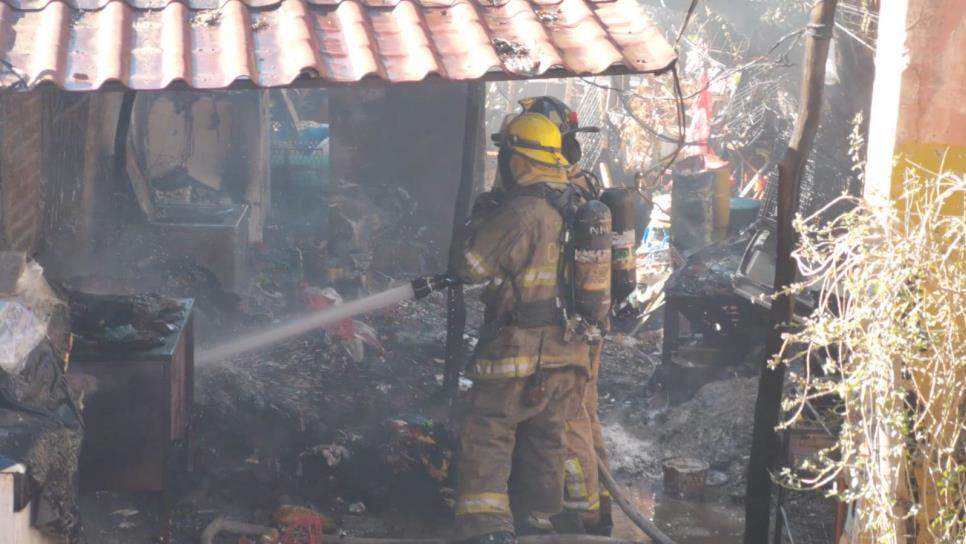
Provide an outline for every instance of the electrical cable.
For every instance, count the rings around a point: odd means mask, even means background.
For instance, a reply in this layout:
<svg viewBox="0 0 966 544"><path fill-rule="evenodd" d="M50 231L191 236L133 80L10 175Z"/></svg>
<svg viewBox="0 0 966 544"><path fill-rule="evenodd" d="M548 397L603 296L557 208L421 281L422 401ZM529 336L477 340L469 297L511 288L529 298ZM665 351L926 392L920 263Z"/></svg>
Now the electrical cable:
<svg viewBox="0 0 966 544"><path fill-rule="evenodd" d="M584 83L602 89L630 95L635 98L642 100L654 100L675 101L680 99L689 100L696 98L715 83L737 73L746 71L753 68L769 67L769 68L794 66L786 60L788 55L797 43L796 39L777 59L771 60L770 55L786 41L792 38L799 38L805 34L806 29L800 29L783 36L771 47L766 55L727 70L722 71L709 78L708 83L690 94L685 96L665 96L641 95L631 90L619 88L593 81L585 77L579 77Z"/></svg>
<svg viewBox="0 0 966 544"><path fill-rule="evenodd" d="M687 12L681 28L675 41L676 44L681 40L690 22L698 3L698 0L692 0Z"/></svg>

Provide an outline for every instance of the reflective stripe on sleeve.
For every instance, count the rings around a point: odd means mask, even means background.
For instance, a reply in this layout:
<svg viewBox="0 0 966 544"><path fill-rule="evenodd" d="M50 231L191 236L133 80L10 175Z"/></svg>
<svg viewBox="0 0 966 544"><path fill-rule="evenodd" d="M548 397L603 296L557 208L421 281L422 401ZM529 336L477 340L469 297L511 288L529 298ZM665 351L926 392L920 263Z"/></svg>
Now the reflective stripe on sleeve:
<svg viewBox="0 0 966 544"><path fill-rule="evenodd" d="M489 270L485 264L483 259L479 255L472 251L467 251L465 254L465 258L471 272L479 277L486 277L490 275Z"/></svg>
<svg viewBox="0 0 966 544"><path fill-rule="evenodd" d="M508 494L504 493L481 493L477 494L469 494L457 497L456 516L471 514L489 513L500 514L510 514Z"/></svg>

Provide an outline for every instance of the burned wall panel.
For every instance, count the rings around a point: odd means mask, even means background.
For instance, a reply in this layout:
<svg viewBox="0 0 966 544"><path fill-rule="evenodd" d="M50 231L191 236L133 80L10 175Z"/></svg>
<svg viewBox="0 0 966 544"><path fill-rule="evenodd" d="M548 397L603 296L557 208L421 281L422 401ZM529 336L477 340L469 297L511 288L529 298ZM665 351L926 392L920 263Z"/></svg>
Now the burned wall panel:
<svg viewBox="0 0 966 544"><path fill-rule="evenodd" d="M43 216L37 257L50 277L60 278L76 273L98 259L97 254L106 244L101 233L117 231L121 221L113 161L114 139L123 92L109 92L78 94L51 88L44 91L42 123L42 175L44 188Z"/></svg>
<svg viewBox="0 0 966 544"><path fill-rule="evenodd" d="M252 210L248 226L250 240L260 242L269 193L267 93L258 91L237 92L157 92L139 93L134 108L129 149L133 153L140 176L152 189L157 198L157 188L187 180L195 195L202 193L210 195L200 200L193 195L186 204L205 204L214 199L226 197L236 204L247 203ZM171 195L178 192L163 190Z"/></svg>
<svg viewBox="0 0 966 544"><path fill-rule="evenodd" d="M400 187L415 199L414 221L427 228L423 234L441 260L445 254L452 228L453 206L459 182L468 86L462 83L424 82L419 85L369 88L334 89L330 91L329 110L332 133L331 152L332 178L371 186Z"/></svg>
<svg viewBox="0 0 966 544"><path fill-rule="evenodd" d="M43 93L37 90L25 93L7 94L0 97L0 173L0 249L11 249L33 253L41 226L43 193L43 179L41 174L42 156L41 152L42 140L41 124Z"/></svg>

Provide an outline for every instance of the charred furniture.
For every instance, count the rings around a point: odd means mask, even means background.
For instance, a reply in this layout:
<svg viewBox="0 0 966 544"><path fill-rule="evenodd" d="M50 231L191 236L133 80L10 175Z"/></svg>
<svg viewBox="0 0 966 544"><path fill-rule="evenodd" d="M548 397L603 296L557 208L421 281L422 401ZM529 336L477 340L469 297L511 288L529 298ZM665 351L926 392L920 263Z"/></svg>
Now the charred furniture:
<svg viewBox="0 0 966 544"><path fill-rule="evenodd" d="M764 314L750 302L736 294L732 284L734 273L738 268L749 238L742 236L731 240L715 244L699 251L689 257L684 267L677 270L668 280L665 291L664 333L662 351L662 365L670 365L674 354L681 348L680 328L681 316L687 319L691 332L700 334L702 347L715 351L726 363L735 364L742 363L759 341L764 323Z"/></svg>
<svg viewBox="0 0 966 544"><path fill-rule="evenodd" d="M80 459L80 487L83 492L105 490L129 492L159 492L161 496L162 537L168 542L175 475L179 470L190 470L189 445L189 417L193 399L193 335L192 300L179 300L181 310L167 323L171 330L156 347L134 349L117 346L75 346L70 371L72 382L80 383L86 432Z"/></svg>

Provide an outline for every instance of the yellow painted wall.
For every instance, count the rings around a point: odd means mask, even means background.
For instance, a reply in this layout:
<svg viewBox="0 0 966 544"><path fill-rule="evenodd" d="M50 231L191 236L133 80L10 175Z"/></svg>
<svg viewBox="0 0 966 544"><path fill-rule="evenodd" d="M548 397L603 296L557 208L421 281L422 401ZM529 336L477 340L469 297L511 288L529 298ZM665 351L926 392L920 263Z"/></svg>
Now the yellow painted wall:
<svg viewBox="0 0 966 544"><path fill-rule="evenodd" d="M866 197L873 199L886 198L902 208L903 183L910 174L929 180L941 172L966 177L966 38L966 0L881 0L876 59L876 73L871 112L866 187ZM936 510L934 490L922 490L927 499L925 508L917 517L917 544L934 542L923 528ZM956 216L964 216L964 199L960 195L946 202L944 213ZM925 482L920 467L910 467L916 481ZM966 324L961 324L960 331L966 333Z"/></svg>

